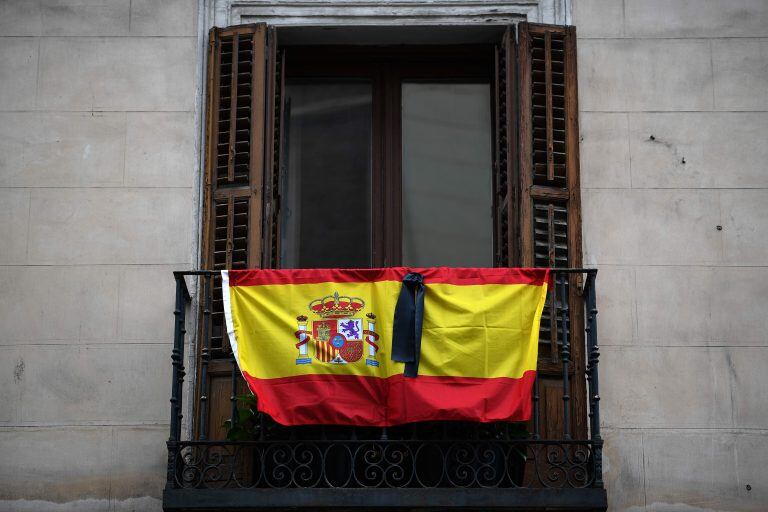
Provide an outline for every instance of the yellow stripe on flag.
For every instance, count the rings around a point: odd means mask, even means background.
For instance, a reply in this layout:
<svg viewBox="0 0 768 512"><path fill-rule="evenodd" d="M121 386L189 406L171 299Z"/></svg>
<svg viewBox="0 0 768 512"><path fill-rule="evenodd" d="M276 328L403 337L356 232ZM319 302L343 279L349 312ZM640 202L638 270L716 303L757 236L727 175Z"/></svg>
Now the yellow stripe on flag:
<svg viewBox="0 0 768 512"><path fill-rule="evenodd" d="M401 287L400 281L293 284L275 284L252 286L229 286L229 299L232 323L237 341L237 357L242 371L256 378L265 379L307 375L353 375L385 378L403 373L403 364L391 361L390 356L393 314ZM538 327L546 295L546 285L509 284L458 285L442 283L427 283L426 289L419 375L488 378L503 377L520 378L527 371L536 370ZM343 296L360 298L366 303L364 312L376 314L375 328L380 337L376 357L379 367L362 364L297 364L297 316L308 316L308 331L314 321L322 320L308 309L310 302L337 292ZM308 346L307 357L315 358L313 343ZM366 355L368 348L364 342L363 350Z"/></svg>

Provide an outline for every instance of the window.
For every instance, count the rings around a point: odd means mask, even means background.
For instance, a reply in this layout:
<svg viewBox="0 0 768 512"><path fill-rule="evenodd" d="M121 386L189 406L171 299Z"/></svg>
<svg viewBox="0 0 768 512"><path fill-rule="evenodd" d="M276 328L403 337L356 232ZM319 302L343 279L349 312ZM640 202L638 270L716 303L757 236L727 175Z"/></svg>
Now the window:
<svg viewBox="0 0 768 512"><path fill-rule="evenodd" d="M490 83L403 82L402 87L401 115L402 119L402 263L407 266L493 267L492 164L492 135Z"/></svg>
<svg viewBox="0 0 768 512"><path fill-rule="evenodd" d="M277 264L282 268L315 267L352 267L410 265L493 266L493 139L492 109L493 47L489 45L449 46L397 46L393 47L293 46L285 47L282 142L280 146L280 249Z"/></svg>
<svg viewBox="0 0 768 512"><path fill-rule="evenodd" d="M281 212L281 267L288 268L371 267L372 261L372 85L365 81L305 81L286 84L286 119L281 186L283 197Z"/></svg>
<svg viewBox="0 0 768 512"><path fill-rule="evenodd" d="M509 28L496 44L410 47L318 46L279 46L277 31L262 24L212 30L209 56L205 214L202 257L204 268L371 266L581 266L575 42L574 28L523 24ZM560 402L562 369L559 363L558 310L566 304L550 299L542 323L539 370L545 434L555 436L561 427L545 413ZM228 403L216 408L215 395L228 402L228 366L221 385L216 383L215 364L209 368L212 436L227 415ZM583 376L583 318L572 314L570 374ZM211 356L228 357L220 304L213 303ZM574 378L574 431L578 434L586 429L584 381ZM580 299L575 279L569 283L568 305L577 312Z"/></svg>

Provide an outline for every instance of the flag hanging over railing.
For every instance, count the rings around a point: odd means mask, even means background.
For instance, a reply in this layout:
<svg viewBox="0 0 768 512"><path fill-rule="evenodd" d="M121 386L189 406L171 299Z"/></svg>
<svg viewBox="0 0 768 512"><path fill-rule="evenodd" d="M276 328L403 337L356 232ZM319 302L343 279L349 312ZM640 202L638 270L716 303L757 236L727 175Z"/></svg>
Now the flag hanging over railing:
<svg viewBox="0 0 768 512"><path fill-rule="evenodd" d="M225 313L231 346L240 369L251 391L257 396L259 409L284 425L327 424L384 426L431 420L527 421L531 413L531 392L536 370L539 325L550 275L546 269L486 268L380 268L370 269L232 270L222 272Z"/></svg>

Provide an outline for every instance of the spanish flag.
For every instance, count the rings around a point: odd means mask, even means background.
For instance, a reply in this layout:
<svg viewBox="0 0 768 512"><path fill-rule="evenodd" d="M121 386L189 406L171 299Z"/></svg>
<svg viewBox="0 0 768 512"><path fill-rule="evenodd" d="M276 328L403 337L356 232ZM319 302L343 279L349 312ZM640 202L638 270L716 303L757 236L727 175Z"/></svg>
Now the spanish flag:
<svg viewBox="0 0 768 512"><path fill-rule="evenodd" d="M539 325L550 275L546 269L486 268L394 268L360 269L234 270L222 272L224 305L229 338L237 363L251 391L256 395L259 409L284 425L321 424L384 426L432 420L505 421L527 421L531 414L531 393L536 371Z"/></svg>

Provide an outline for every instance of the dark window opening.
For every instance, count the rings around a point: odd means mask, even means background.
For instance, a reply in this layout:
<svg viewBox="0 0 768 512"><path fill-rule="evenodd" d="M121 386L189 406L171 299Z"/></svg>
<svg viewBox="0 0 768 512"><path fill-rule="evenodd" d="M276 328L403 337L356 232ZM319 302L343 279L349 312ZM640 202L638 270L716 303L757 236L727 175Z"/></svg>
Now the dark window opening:
<svg viewBox="0 0 768 512"><path fill-rule="evenodd" d="M406 265L411 266L493 266L493 132L492 103L493 47L483 45L460 46L341 47L335 46L285 47L285 88L281 159L280 268L360 267Z"/></svg>
<svg viewBox="0 0 768 512"><path fill-rule="evenodd" d="M303 81L286 83L286 121L283 156L281 264L284 268L367 267L371 266L371 158L372 92L370 82L311 82Z"/></svg>
<svg viewBox="0 0 768 512"><path fill-rule="evenodd" d="M491 267L493 263L492 168L492 132L490 83L459 83L407 82L402 84L402 264L409 266Z"/></svg>

